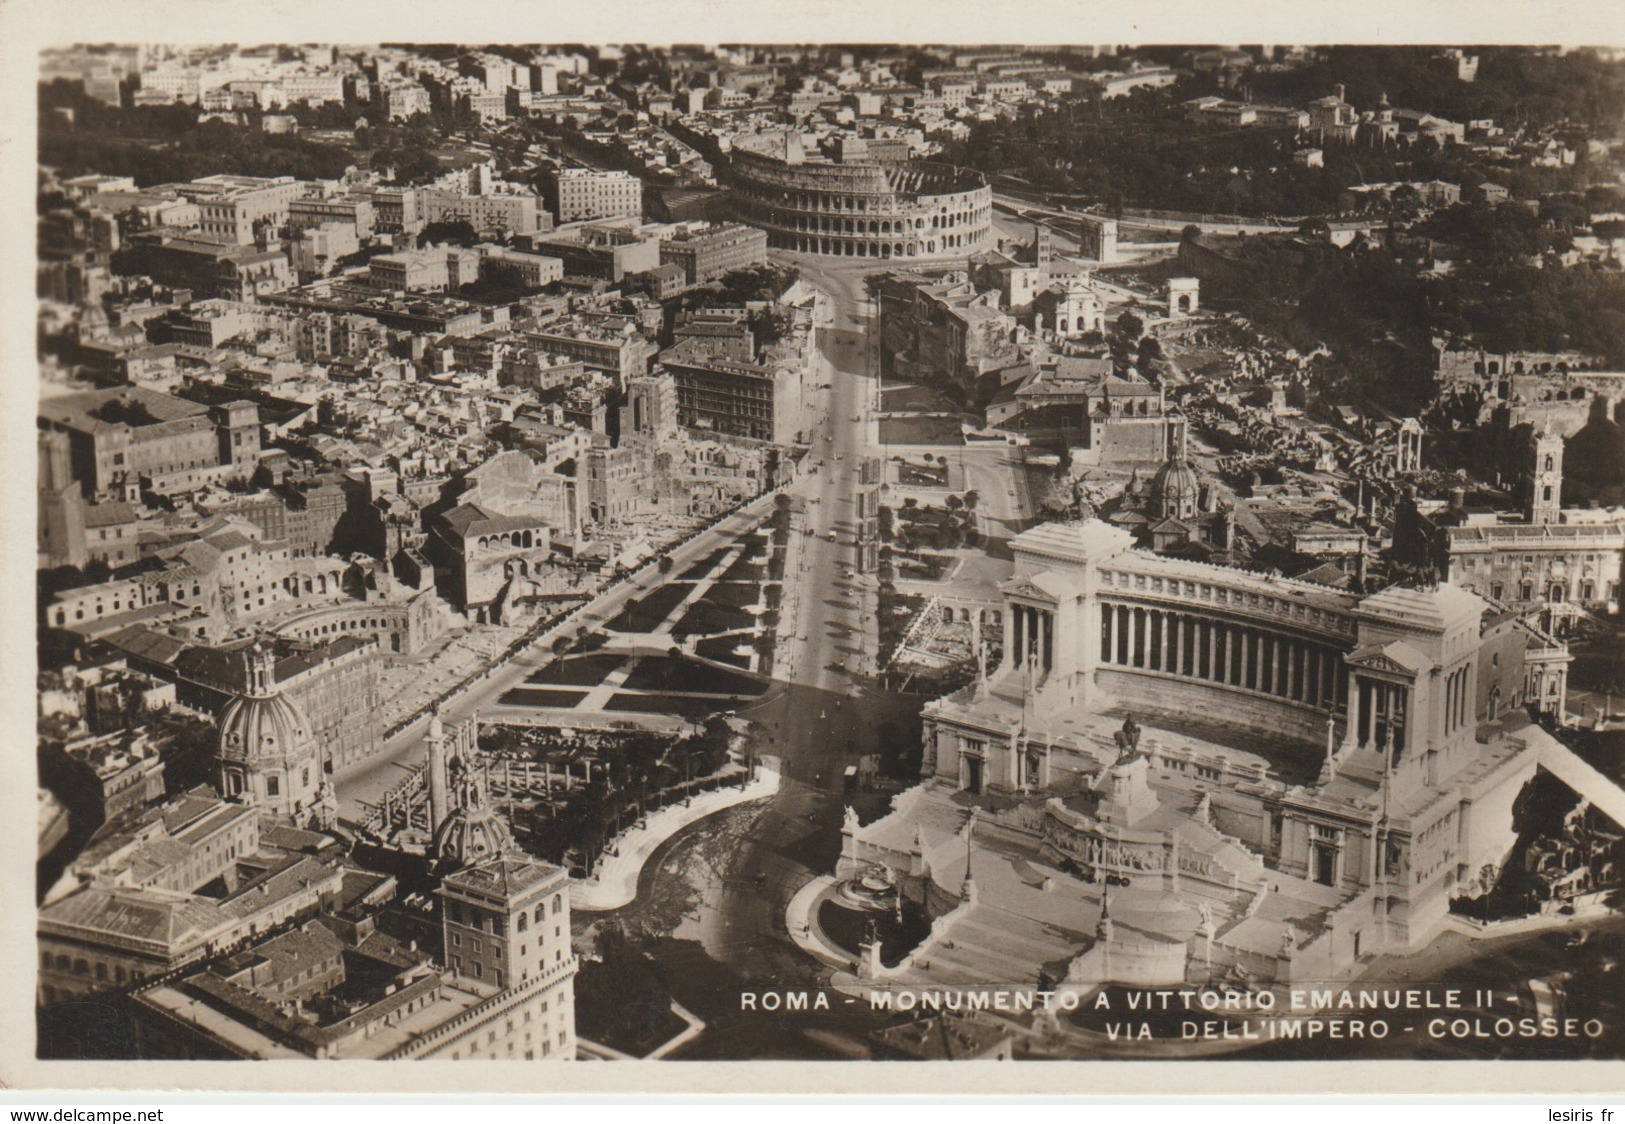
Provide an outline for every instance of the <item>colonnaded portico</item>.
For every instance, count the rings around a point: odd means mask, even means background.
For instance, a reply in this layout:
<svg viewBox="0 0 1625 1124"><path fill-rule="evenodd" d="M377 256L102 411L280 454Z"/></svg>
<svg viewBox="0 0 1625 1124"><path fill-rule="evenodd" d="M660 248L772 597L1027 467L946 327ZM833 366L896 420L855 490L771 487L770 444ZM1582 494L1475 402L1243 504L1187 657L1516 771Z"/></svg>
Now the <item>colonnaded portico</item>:
<svg viewBox="0 0 1625 1124"><path fill-rule="evenodd" d="M1323 747L1328 721L1336 730L1335 743L1371 747L1393 740L1396 761L1404 755L1416 705L1437 706L1438 738L1452 736L1480 714L1492 718L1521 702L1526 682L1522 666L1535 638L1513 615L1450 585L1422 592L1392 590L1366 598L1338 589L1236 569L1174 559L1131 549L1129 534L1103 523L1042 526L1015 539L1018 573L1001 588L1006 601L1005 661L985 687L987 697L1028 691L1027 713L1055 717L1092 699L1165 710L1222 711L1269 731ZM1419 653L1444 626L1443 606L1472 625L1473 639L1453 639L1436 687L1424 681L1425 702L1414 697L1424 658ZM927 708L927 717L952 705L944 700ZM1410 603L1419 598L1432 607L1422 611Z"/></svg>

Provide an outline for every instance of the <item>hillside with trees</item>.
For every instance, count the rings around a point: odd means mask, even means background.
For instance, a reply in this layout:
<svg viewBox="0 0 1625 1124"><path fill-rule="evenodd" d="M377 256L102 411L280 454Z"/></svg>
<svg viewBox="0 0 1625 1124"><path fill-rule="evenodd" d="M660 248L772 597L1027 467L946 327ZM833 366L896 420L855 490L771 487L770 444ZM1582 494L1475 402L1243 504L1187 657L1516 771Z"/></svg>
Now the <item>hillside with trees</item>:
<svg viewBox="0 0 1625 1124"><path fill-rule="evenodd" d="M341 176L354 159L347 150L289 135L267 134L258 129L215 119L199 122L196 108L183 106L156 106L125 109L107 106L69 90L42 89L39 140L39 162L68 176L90 173L131 176L142 187L218 174L265 176L287 175L302 179L331 179ZM55 109L72 109L71 118Z"/></svg>
<svg viewBox="0 0 1625 1124"><path fill-rule="evenodd" d="M1051 108L1026 107L1014 119L976 122L965 141L945 140L941 158L997 176L1009 176L1046 192L1075 195L1113 211L1128 207L1266 216L1351 213L1371 203L1346 189L1360 183L1441 180L1462 184L1496 181L1518 197L1583 190L1606 173L1587 164L1584 136L1611 136L1625 113L1625 67L1603 62L1589 51L1547 56L1520 50L1484 49L1477 82L1461 83L1431 48L1330 48L1323 62L1296 69L1248 74L1239 90L1220 91L1210 75L1189 75L1165 90L1142 89L1110 101L1084 95ZM1375 108L1385 94L1395 107L1419 109L1461 123L1490 117L1505 130L1546 129L1578 149L1572 167L1537 167L1492 158L1463 146L1361 145L1324 147L1324 168L1297 167L1291 155L1314 141L1290 128L1220 126L1190 120L1180 102L1207 93L1300 109L1342 84L1357 108Z"/></svg>

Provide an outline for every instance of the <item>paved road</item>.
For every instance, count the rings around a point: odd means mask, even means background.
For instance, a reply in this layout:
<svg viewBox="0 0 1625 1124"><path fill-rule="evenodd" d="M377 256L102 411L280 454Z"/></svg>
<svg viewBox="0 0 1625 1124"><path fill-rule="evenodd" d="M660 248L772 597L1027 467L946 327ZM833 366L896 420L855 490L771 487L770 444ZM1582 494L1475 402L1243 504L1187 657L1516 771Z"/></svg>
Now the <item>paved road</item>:
<svg viewBox="0 0 1625 1124"><path fill-rule="evenodd" d="M1172 217L1160 217L1142 214L1126 214L1118 218L1118 227L1157 230L1178 234L1188 225L1198 225L1205 233L1220 234L1263 234L1296 230L1294 226L1262 220L1255 222L1230 222L1207 219L1199 215ZM1083 216L1102 217L1079 209L1047 206L1028 200L994 193L994 206L1003 208L1025 219L1035 215L1066 220L1076 220Z"/></svg>
<svg viewBox="0 0 1625 1124"><path fill-rule="evenodd" d="M763 752L778 757L783 782L769 801L734 810L678 835L646 867L635 904L605 917L655 939L651 946L677 999L709 1022L709 1030L681 1053L684 1057L823 1056L828 1052L799 1038L801 1031L767 1034L759 1017L740 1016L738 994L744 989L817 983L824 973L792 944L783 928L787 901L808 879L832 869L840 847L840 827L849 799L870 819L884 811L889 793L845 794L843 771L863 753L894 754L916 745L920 699L871 693L858 687L874 658L873 581L850 573L854 565L855 496L862 454L875 452L875 359L863 287L865 268L835 269L804 259L792 259L830 298L818 341L832 368L813 442L825 465L798 480L793 490L809 499L801 555L789 579L797 596L794 634L786 630L788 686L746 714L766 729ZM873 1023L843 1012L834 1018L827 1032L846 1037ZM665 937L679 927L694 940Z"/></svg>
<svg viewBox="0 0 1625 1124"><path fill-rule="evenodd" d="M785 646L791 657L789 678L795 683L850 694L859 678L873 671L872 615L874 611L873 581L857 573L857 503L863 458L875 450L875 381L871 374L873 354L862 304L862 271L822 271L800 261L806 280L821 287L830 299L822 302L817 344L824 357L827 376L814 395L813 448L792 491L806 500L793 559L796 568L785 576L795 598L794 629L785 628Z"/></svg>

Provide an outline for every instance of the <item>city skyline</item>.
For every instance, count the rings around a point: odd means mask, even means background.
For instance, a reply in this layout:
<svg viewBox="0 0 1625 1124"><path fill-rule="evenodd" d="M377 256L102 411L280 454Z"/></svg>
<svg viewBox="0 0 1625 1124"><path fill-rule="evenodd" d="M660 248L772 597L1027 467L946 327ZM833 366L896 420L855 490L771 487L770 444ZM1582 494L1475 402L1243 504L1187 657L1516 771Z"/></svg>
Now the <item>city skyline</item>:
<svg viewBox="0 0 1625 1124"><path fill-rule="evenodd" d="M1625 235L1625 62L1620 51L1526 46L409 45L108 43L46 49L39 57L37 523L39 846L35 959L40 1059L452 1058L646 1060L1621 1060L1617 968L1625 726L1625 339L1618 316Z"/></svg>

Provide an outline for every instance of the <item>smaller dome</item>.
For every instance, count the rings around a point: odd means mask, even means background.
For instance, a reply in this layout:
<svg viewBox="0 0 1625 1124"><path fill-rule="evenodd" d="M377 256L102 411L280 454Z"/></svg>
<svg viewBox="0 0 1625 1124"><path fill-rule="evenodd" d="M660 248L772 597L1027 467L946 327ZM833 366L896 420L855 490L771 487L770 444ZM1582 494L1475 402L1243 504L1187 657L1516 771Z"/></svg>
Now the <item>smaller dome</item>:
<svg viewBox="0 0 1625 1124"><path fill-rule="evenodd" d="M450 869L461 868L513 850L514 844L509 826L504 818L487 802L483 782L479 775L471 771L464 771L458 779L459 805L440 826L433 840L432 851L439 864Z"/></svg>
<svg viewBox="0 0 1625 1124"><path fill-rule="evenodd" d="M513 850L513 841L507 824L493 809L485 808L472 812L461 810L450 815L436 834L432 849L439 862L449 868L461 868Z"/></svg>
<svg viewBox="0 0 1625 1124"><path fill-rule="evenodd" d="M1184 461L1169 461L1164 464L1153 478L1152 486L1158 494L1168 497L1177 495L1192 494L1199 490L1199 484L1194 470Z"/></svg>
<svg viewBox="0 0 1625 1124"><path fill-rule="evenodd" d="M1200 497L1200 482L1194 470L1185 460L1179 459L1166 461L1151 481L1151 498L1154 509L1160 516L1190 514L1196 511Z"/></svg>

